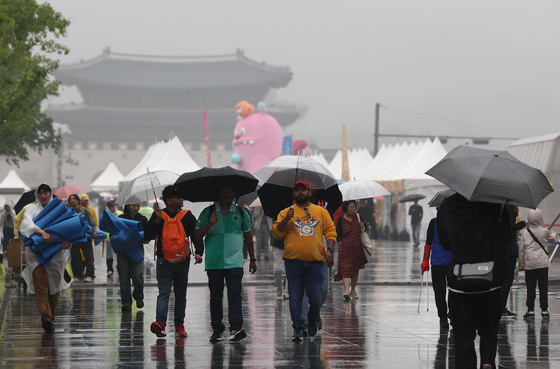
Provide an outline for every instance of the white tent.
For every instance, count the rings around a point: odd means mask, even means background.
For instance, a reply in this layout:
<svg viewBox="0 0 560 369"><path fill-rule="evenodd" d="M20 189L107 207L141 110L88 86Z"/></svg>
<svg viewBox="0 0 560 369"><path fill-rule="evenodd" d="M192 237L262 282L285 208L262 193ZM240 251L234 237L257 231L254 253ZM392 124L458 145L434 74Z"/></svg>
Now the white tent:
<svg viewBox="0 0 560 369"><path fill-rule="evenodd" d="M111 161L103 172L99 176L90 186L92 190L99 192L106 191L118 191L118 186L119 182L123 180L124 176L118 169L115 164Z"/></svg>
<svg viewBox="0 0 560 369"><path fill-rule="evenodd" d="M21 193L30 190L30 187L25 184L18 175L15 170L11 169L6 177L0 184L0 189L22 189Z"/></svg>
<svg viewBox="0 0 560 369"><path fill-rule="evenodd" d="M363 169L368 167L373 160L371 155L368 150L364 148L356 149L348 149L348 159L350 175L351 178L357 178L359 174ZM338 179L342 178L342 151L339 149L335 156L331 162L327 167L332 174Z"/></svg>
<svg viewBox="0 0 560 369"><path fill-rule="evenodd" d="M168 170L176 173L180 175L186 172L196 171L200 168L189 155L176 135L174 138L168 141L163 141L153 144L148 150L143 158L135 168L123 178L121 182L127 182L141 175L146 173L148 168L151 172L159 170Z"/></svg>
<svg viewBox="0 0 560 369"><path fill-rule="evenodd" d="M328 162L322 153L318 153L320 154L312 155L309 157L312 158L319 162L322 165L327 168L328 168L329 164Z"/></svg>
<svg viewBox="0 0 560 369"><path fill-rule="evenodd" d="M545 224L551 223L560 212L560 133L555 133L547 135L522 139L515 141L508 147L507 151L512 155L523 162L542 171L547 177L555 191L550 194L539 204L538 208L542 211ZM521 217L526 219L525 215L527 210L526 209L521 212ZM557 220L555 224L560 224Z"/></svg>

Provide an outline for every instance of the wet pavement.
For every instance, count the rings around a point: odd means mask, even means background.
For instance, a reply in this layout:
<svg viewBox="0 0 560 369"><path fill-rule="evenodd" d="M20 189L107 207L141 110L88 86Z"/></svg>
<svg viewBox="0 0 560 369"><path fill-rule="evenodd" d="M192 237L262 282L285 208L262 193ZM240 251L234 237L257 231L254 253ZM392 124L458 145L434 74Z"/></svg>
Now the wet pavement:
<svg viewBox="0 0 560 369"><path fill-rule="evenodd" d="M419 269L423 248L412 248L411 243L377 242L369 262L361 273L358 288L360 299L344 302L342 298L343 287L341 283L333 283L329 297L322 310L323 330L315 337L297 345L290 341L292 332L288 301L277 297L273 285L272 260L259 260L257 275L245 275L243 292L244 328L249 336L239 343L221 342L214 345L208 341L211 334L208 291L203 266L191 266L185 326L189 334L187 338L174 337L170 326L167 339L158 339L149 330L154 317L157 292L154 268L146 267L145 307L139 311L134 305L130 313L122 313L116 275L108 279L98 249L96 277L94 284L75 284L60 295L54 334L45 334L41 327L34 296L24 293L21 285L13 285L8 272L4 296L0 309L0 367L15 368L104 368L108 367L131 368L384 368L454 368L454 350L452 330L440 330L431 286L429 290L429 312L424 287L418 314L419 283L421 279ZM550 321L542 320L538 311L534 321L524 321L526 291L522 283L517 283L511 293L509 308L520 316L500 322L498 361L501 368L559 368L560 364L560 288L554 281L560 279L560 263L555 263L550 271L551 285L549 289ZM522 272L518 277L519 282L523 281ZM172 323L173 312L167 317Z"/></svg>

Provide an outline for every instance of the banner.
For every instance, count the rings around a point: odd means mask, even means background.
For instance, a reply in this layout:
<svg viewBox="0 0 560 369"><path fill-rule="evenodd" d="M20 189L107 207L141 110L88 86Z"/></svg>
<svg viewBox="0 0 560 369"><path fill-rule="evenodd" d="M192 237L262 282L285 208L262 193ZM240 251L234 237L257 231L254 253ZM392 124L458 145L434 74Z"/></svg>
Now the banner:
<svg viewBox="0 0 560 369"><path fill-rule="evenodd" d="M211 160L211 156L209 148L209 143L208 122L208 115L207 110L206 108L203 112L203 117L205 136L206 153L207 159L207 166L208 168L212 168Z"/></svg>
<svg viewBox="0 0 560 369"><path fill-rule="evenodd" d="M292 135L288 135L283 138L282 151L281 156L288 155L292 155L293 153Z"/></svg>
<svg viewBox="0 0 560 369"><path fill-rule="evenodd" d="M350 174L348 158L347 137L346 127L343 123L342 151L342 170L341 179L344 181L350 181Z"/></svg>

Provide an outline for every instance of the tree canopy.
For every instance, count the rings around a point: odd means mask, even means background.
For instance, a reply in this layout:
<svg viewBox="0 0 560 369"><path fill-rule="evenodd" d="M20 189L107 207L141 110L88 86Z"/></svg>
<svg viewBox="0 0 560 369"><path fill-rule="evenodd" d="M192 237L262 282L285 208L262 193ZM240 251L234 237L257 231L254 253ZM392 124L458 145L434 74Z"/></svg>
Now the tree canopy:
<svg viewBox="0 0 560 369"><path fill-rule="evenodd" d="M64 55L70 51L67 47L56 42L57 39L66 35L66 30L70 22L57 12L47 3L39 4L34 0L0 0L0 155L5 156L8 163L18 164L19 160L28 160L28 148L40 152L44 149L59 149L62 139L53 128L53 120L41 112L41 103L49 96L58 95L59 82L54 79L52 74L58 67L60 61L49 58L49 56Z"/></svg>

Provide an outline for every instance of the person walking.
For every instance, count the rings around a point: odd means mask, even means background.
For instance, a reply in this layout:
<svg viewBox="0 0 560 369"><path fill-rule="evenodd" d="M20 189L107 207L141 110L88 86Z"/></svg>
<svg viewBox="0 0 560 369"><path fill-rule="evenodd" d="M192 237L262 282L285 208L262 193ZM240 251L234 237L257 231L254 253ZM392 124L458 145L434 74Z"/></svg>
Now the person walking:
<svg viewBox="0 0 560 369"><path fill-rule="evenodd" d="M122 311L126 312L131 310L132 300L135 299L137 308L140 309L144 307L144 295L143 260L139 262L135 262L125 253L117 253L117 268L119 275L119 282L122 307ZM146 230L148 226L148 219L143 215L139 213L140 206L140 202L138 198L133 199L132 196L127 201L137 201L124 206L123 213L118 217L120 218L137 221L142 224L142 229ZM148 243L152 237L144 232L144 239L138 242L136 246L144 255L144 244ZM130 283L131 279L135 290L131 292Z"/></svg>
<svg viewBox="0 0 560 369"><path fill-rule="evenodd" d="M315 336L317 332L317 319L320 315L320 310L322 295L322 287L325 276L323 266L325 262L329 268L333 265L333 250L336 238L335 228L331 216L327 210L310 202L310 192L309 183L302 181L297 181L293 187L293 197L296 204L281 211L273 225L273 236L278 239L284 239L285 250L283 254L288 282L290 301L290 311L294 332L292 338L293 342L301 342L304 336L304 320L301 315L304 290L309 299L308 330L309 336ZM326 252L323 237L327 238L327 247Z"/></svg>
<svg viewBox="0 0 560 369"><path fill-rule="evenodd" d="M253 275L257 269L249 214L233 202L236 197L235 189L225 184L217 193L218 201L204 209L199 216L195 233L197 240L205 236L205 248L206 252L205 265L210 293L210 302L211 322L213 333L210 338L211 342L222 341L225 328L223 321L223 301L224 279L227 286L228 310L228 317L230 328L229 341L238 341L246 338L246 333L243 329L242 298L241 299L244 260L243 255L243 242L245 241L250 258L249 271Z"/></svg>
<svg viewBox="0 0 560 369"><path fill-rule="evenodd" d="M270 245L269 245L272 226L272 219L264 214L262 206L254 208L253 213L254 225L253 223L256 239L256 256L259 261L261 257L261 254L264 255L264 260L268 260L270 252Z"/></svg>
<svg viewBox="0 0 560 369"><path fill-rule="evenodd" d="M104 241L105 247L106 262L107 270L107 277L111 278L113 276L114 270L113 266L114 262L114 251L113 251L109 235L107 232L107 237ZM116 203L114 198L107 200L106 209L117 217L122 214L122 211L118 210Z"/></svg>
<svg viewBox="0 0 560 369"><path fill-rule="evenodd" d="M519 244L519 269L525 271L525 278L527 289L527 296L526 305L528 310L523 318L530 319L535 317L534 309L536 294L536 289L537 283L539 290L539 299L541 311L541 315L543 319L549 319L550 315L548 311L548 269L550 265L548 251L548 242L553 242L557 237L556 232L550 231L544 227L543 217L540 209L532 210L528 211L527 220L527 229L521 233Z"/></svg>
<svg viewBox="0 0 560 369"><path fill-rule="evenodd" d="M90 239L85 242L75 242L71 250L71 266L74 277L74 281L78 283L83 282L91 283L93 280L94 271L93 258L93 247ZM68 198L68 205L72 208L79 214L84 215L90 226L94 228L94 237L97 237L97 225L92 215L88 209L80 205L80 199L77 194L71 194ZM84 276L84 269L85 271L85 279Z"/></svg>
<svg viewBox="0 0 560 369"><path fill-rule="evenodd" d="M84 279L82 280L86 283L92 283L95 276L95 261L93 249L93 239L88 239L89 246L87 249L87 254L85 251L83 254L84 260L86 265L87 265ZM89 202L90 200L88 194L80 194L80 205L88 210L91 214L94 220L96 229L99 225L97 216L95 211L93 207L89 206ZM88 249L91 248L91 251ZM84 249L84 247L81 248Z"/></svg>
<svg viewBox="0 0 560 369"><path fill-rule="evenodd" d="M64 275L64 270L68 256L67 251L72 245L65 240L62 241L62 249L55 254L46 267L39 262L35 253L28 245L25 249L27 266L23 271L22 275L28 287L29 292L35 294L36 301L41 317L42 326L46 333L51 333L55 331L54 323L58 301L60 288ZM45 183L41 183L35 191L37 202L29 207L25 210L19 231L25 237L30 237L34 234L39 234L45 243L51 242L52 236L37 226L33 220L53 198L51 187Z"/></svg>
<svg viewBox="0 0 560 369"><path fill-rule="evenodd" d="M162 193L162 197L166 207L165 209L155 209L150 219L147 229L148 234L152 237L157 236L156 251L157 279L159 292L156 307L156 321L151 324L150 330L158 337L165 337L169 302L172 287L175 295L174 318L175 333L180 337L186 337L187 333L184 326L184 322L186 306L186 296L191 255L190 244L194 244L195 250L195 264L201 264L204 247L202 239L195 236L196 219L190 210L183 210L183 199L174 195L174 186L166 186Z"/></svg>
<svg viewBox="0 0 560 369"><path fill-rule="evenodd" d="M0 214L0 225L2 228L2 232L3 236L2 241L3 251L4 255L7 251L7 246L11 239L14 238L14 226L15 214L10 205L5 203L4 209Z"/></svg>
<svg viewBox="0 0 560 369"><path fill-rule="evenodd" d="M335 282L342 279L345 289L343 299L346 301L359 298L356 288L359 277L359 271L365 268L365 263L367 263L367 258L364 253L364 247L361 241L361 234L362 230L366 230L364 223L359 221L357 216L358 212L355 200L344 201L342 205L343 216L338 219L336 227L337 241L339 246L338 253L338 272L335 278Z"/></svg>
<svg viewBox="0 0 560 369"><path fill-rule="evenodd" d="M414 204L410 206L408 214L411 216L412 238L413 236L414 247L419 246L419 239L420 233L421 223L423 216L423 210L422 206L418 205L418 200L414 200Z"/></svg>
<svg viewBox="0 0 560 369"><path fill-rule="evenodd" d="M446 299L447 291L447 276L452 259L452 252L444 249L440 243L437 228L437 218L433 218L430 222L428 227L424 252L423 260L421 264L421 274L430 270L430 254L431 256L431 267L432 285L434 292L434 296L440 322L440 328L449 328L448 317L448 307Z"/></svg>
<svg viewBox="0 0 560 369"><path fill-rule="evenodd" d="M436 223L439 240L444 249L452 252L452 260L447 277L449 293L448 301L450 317L455 339L455 368L477 368L477 357L474 344L477 332L480 337L480 366L496 368L495 361L497 346L497 337L502 308L500 290L507 274L507 263L506 246L512 236L509 218L501 204L472 202L457 193L446 198L439 208ZM471 267L476 270L492 271L486 278L470 279L460 279Z"/></svg>

